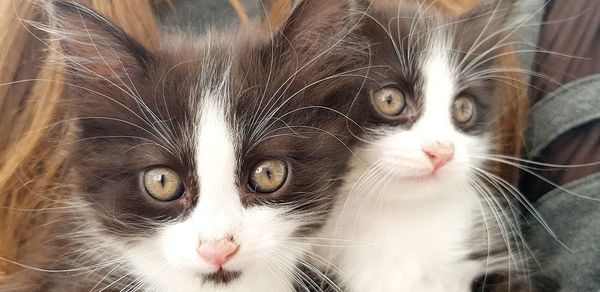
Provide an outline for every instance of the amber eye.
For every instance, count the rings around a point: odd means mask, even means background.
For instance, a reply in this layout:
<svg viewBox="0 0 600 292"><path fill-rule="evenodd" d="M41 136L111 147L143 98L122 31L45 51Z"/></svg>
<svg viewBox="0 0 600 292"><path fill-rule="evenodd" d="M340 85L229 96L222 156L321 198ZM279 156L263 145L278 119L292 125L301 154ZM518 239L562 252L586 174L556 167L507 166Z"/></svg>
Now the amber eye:
<svg viewBox="0 0 600 292"><path fill-rule="evenodd" d="M174 170L166 167L156 167L146 171L144 174L143 179L144 186L147 192L154 198L160 201L170 201L179 198L184 192L184 187L180 177Z"/></svg>
<svg viewBox="0 0 600 292"><path fill-rule="evenodd" d="M406 102L404 93L398 89L393 87L386 87L372 93L371 98L374 105L378 111L382 114L386 116L396 116L403 112L404 107L405 109Z"/></svg>
<svg viewBox="0 0 600 292"><path fill-rule="evenodd" d="M472 98L465 96L460 96L455 99L453 104L452 111L453 118L459 123L463 124L467 123L472 120L475 114L475 104Z"/></svg>
<svg viewBox="0 0 600 292"><path fill-rule="evenodd" d="M252 170L250 174L248 183L251 190L260 193L271 193L276 191L283 186L286 180L288 172L287 165L284 161L272 159L274 160L265 160L258 163Z"/></svg>

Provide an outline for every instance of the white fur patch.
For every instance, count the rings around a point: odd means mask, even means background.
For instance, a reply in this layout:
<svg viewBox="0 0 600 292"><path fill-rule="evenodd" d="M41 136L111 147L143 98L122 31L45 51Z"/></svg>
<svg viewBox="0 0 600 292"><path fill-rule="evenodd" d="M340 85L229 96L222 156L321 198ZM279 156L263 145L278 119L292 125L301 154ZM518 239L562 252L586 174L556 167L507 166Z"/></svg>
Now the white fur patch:
<svg viewBox="0 0 600 292"><path fill-rule="evenodd" d="M133 266L133 275L145 282L148 291L194 292L199 291L293 291L295 268L298 258L302 257L305 244L282 243L299 228L300 223L283 215L283 208L257 207L244 208L236 182L237 169L241 167L236 156L237 137L227 119L226 112L228 106L224 101L227 94L225 80L218 89L203 88L204 93L196 131L196 160L199 191L197 203L190 216L181 222L166 225L156 237L122 249L128 260ZM203 282L202 275L216 272L216 267L202 259L196 250L201 241L216 241L231 236L240 246L236 255L223 265L224 270L241 272L241 277L227 284L215 284L211 282Z"/></svg>
<svg viewBox="0 0 600 292"><path fill-rule="evenodd" d="M467 259L473 248L468 244L475 224L480 220L478 194L471 188L466 187L470 166L482 167L481 162L471 156L485 154L489 148L487 138L464 135L455 128L451 116L451 108L458 86L454 65L448 54L450 44L441 38L433 41L433 45L421 61L422 74L424 78L424 110L419 120L408 131L400 127L379 129L380 138L360 146L355 151L360 158L351 160L351 168L332 216L321 237L337 239L344 247L329 246L317 248L318 253L331 262L330 268L338 271L349 292L374 291L411 291L415 292L436 291L469 291L473 279L484 270L484 263ZM421 147L435 142L452 144L455 150L453 158L432 176L433 165Z"/></svg>

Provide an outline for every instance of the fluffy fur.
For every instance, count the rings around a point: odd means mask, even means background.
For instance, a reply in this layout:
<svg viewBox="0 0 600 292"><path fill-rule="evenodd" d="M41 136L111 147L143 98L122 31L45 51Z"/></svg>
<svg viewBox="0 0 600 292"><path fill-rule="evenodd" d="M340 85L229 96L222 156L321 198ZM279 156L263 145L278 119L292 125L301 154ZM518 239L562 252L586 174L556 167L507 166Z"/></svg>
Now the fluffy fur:
<svg viewBox="0 0 600 292"><path fill-rule="evenodd" d="M373 66L361 98L357 103L369 116L361 144L355 147L349 172L332 216L321 235L333 243L317 249L318 254L331 263L323 269L340 277L346 291L481 291L528 291L532 290L551 291L558 288L552 284L545 286L528 280L527 275L537 269L529 266L527 246L521 241L516 206L520 197L514 197L514 189L505 179L494 174L488 161L496 147L493 125L510 107L503 97L495 95L501 72L515 69L499 67L496 58L509 42L510 26L507 21L508 5L494 5L477 9L459 19L447 19L424 7L395 6L382 5L368 16L366 32L374 42L371 53ZM385 86L399 88L407 97L406 113L396 118L384 117L375 110L368 96ZM455 122L451 114L453 102L459 96L470 96L476 103L475 119L464 125ZM440 144L451 145L455 152L450 161L436 170L424 149Z"/></svg>
<svg viewBox="0 0 600 292"><path fill-rule="evenodd" d="M307 0L300 3L279 31L270 35L251 25L240 31L213 32L200 36L170 31L163 35L161 48L153 54L94 11L70 1L58 1L48 5L51 26L38 26L49 32L59 43L69 86L63 107L79 125L78 138L67 160L71 196L67 215L56 230L56 234L31 265L37 267L22 275L22 281L1 288L22 291L101 291L112 290L182 291L289 291L317 285L306 273L319 274L306 260L307 241L322 225L333 204L353 141L351 131L355 130L341 113L351 112L350 106L357 84L353 77L356 64L364 64L366 44L354 33L359 20L350 1ZM144 190L139 180L144 170L157 165L168 166L179 174L187 190L181 198L167 202L155 201ZM289 175L284 186L275 193L260 195L248 189L247 176L257 162L272 157L288 163ZM234 238L240 245L239 252L219 270L203 261L195 251L202 240L219 240L225 236Z"/></svg>

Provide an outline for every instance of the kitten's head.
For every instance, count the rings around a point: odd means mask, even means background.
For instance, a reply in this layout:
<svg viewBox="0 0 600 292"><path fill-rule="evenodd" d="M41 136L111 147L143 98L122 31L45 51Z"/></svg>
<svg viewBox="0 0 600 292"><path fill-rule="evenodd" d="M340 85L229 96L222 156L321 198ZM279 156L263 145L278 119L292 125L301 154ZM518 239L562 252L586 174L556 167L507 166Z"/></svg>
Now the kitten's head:
<svg viewBox="0 0 600 292"><path fill-rule="evenodd" d="M351 146L350 125L341 113L347 113L355 91L350 69L364 57L365 45L353 34L357 21L349 0L305 0L297 6L287 23L273 35L254 30L212 32L201 37L171 31L162 35L163 48L151 53L93 11L68 1L58 1L50 8L54 27L48 30L59 38L66 65L70 97L67 101L80 126L80 136L70 160L73 181L80 196L77 213L84 225L79 232L85 253L76 258L84 263L87 255L106 267L108 279L122 277L122 269L131 275L116 282L114 286L137 285L163 291L198 291L212 288L238 291L291 289L289 281L298 277L295 265L308 247L301 241L318 229L330 210Z"/></svg>
<svg viewBox="0 0 600 292"><path fill-rule="evenodd" d="M486 171L484 162L497 143L494 136L496 123L511 102L498 95L499 84L502 84L502 70L498 65L498 57L508 42L506 21L508 7L492 5L477 9L458 19L449 19L433 12L433 8L392 5L388 6L376 7L366 27L367 31L374 43L371 54L373 67L362 104L372 115L366 126L372 133L369 142L359 146L360 156L372 172L388 181L397 181L403 185L402 197L409 197L413 194L418 197L445 186L464 185L470 180Z"/></svg>

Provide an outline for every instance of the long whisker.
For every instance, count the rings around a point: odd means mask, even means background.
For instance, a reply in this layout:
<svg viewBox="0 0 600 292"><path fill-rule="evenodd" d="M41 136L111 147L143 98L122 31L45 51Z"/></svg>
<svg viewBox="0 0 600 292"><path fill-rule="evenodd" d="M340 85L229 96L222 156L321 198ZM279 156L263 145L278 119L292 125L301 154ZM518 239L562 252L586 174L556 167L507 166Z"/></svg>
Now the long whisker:
<svg viewBox="0 0 600 292"><path fill-rule="evenodd" d="M571 195L584 199L594 201L600 201L600 199L579 194L576 193L556 183L555 183L541 175L533 171L529 168L523 166L517 163L511 162L504 159L497 158L491 157L486 157L485 159L506 164L520 169L536 177L549 184L555 188L560 190ZM595 162L590 165L583 164L585 166L592 166L598 164ZM561 167L558 164L557 167Z"/></svg>

